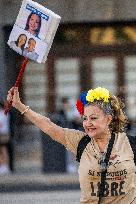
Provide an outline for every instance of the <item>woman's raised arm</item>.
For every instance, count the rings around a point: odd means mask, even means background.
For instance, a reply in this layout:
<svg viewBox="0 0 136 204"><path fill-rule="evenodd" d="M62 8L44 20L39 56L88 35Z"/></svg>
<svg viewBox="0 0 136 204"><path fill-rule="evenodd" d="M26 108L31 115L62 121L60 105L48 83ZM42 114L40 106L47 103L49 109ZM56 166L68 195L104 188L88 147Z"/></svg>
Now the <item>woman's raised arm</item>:
<svg viewBox="0 0 136 204"><path fill-rule="evenodd" d="M37 113L32 110L27 106L23 104L20 100L18 89L19 88L12 88L8 91L7 100L10 101L12 100L12 106L16 108L17 110L21 112L22 115L25 115L26 118L33 123L36 127L40 128L43 132L49 135L52 139L57 141L65 146L66 144L64 143L66 143L64 135L64 129L61 127L52 122L51 121L50 119L44 116ZM13 92L14 94L11 93Z"/></svg>

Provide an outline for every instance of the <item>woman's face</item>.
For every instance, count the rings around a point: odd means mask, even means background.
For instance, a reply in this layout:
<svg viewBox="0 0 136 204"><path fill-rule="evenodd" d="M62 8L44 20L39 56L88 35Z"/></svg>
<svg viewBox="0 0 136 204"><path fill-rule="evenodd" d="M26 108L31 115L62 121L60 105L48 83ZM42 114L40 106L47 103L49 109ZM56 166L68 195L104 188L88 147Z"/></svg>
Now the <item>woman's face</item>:
<svg viewBox="0 0 136 204"><path fill-rule="evenodd" d="M40 20L40 17L37 15L36 14L32 14L31 19L30 17L28 25L29 27L29 31L32 32L38 29Z"/></svg>
<svg viewBox="0 0 136 204"><path fill-rule="evenodd" d="M25 35L21 35L19 38L18 45L20 47L26 43L26 39L27 40Z"/></svg>
<svg viewBox="0 0 136 204"><path fill-rule="evenodd" d="M96 106L91 105L87 105L89 106L84 107L83 124L83 126L85 130L86 134L88 134L90 137L99 138L105 137L109 132L109 125L111 121L112 117L111 115L105 115L105 112L104 114L103 110Z"/></svg>

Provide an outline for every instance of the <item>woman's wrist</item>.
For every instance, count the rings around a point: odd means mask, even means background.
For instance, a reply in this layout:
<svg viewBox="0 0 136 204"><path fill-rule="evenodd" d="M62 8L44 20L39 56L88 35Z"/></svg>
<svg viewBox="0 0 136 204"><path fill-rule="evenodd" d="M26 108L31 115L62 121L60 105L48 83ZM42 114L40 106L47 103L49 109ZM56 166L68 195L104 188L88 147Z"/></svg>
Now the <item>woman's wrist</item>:
<svg viewBox="0 0 136 204"><path fill-rule="evenodd" d="M21 112L21 115L23 115L27 113L30 108L29 106L26 106L25 110Z"/></svg>
<svg viewBox="0 0 136 204"><path fill-rule="evenodd" d="M23 113L26 109L27 108L29 107L27 106L21 102L18 102L15 107L22 115Z"/></svg>

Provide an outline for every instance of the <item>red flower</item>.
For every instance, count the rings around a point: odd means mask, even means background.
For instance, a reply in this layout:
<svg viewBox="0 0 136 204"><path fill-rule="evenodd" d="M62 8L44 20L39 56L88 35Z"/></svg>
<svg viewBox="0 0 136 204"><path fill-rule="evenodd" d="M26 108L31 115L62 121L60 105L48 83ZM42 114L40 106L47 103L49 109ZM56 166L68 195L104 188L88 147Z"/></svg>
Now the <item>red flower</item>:
<svg viewBox="0 0 136 204"><path fill-rule="evenodd" d="M82 115L84 114L84 106L82 102L81 102L79 98L76 103L76 107L77 109L81 116Z"/></svg>

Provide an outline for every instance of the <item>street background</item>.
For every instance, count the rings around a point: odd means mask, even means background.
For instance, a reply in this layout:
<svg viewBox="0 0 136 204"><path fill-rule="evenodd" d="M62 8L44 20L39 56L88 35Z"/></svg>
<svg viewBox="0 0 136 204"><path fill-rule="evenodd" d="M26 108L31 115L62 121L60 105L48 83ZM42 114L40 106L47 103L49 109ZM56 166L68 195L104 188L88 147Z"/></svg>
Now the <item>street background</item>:
<svg viewBox="0 0 136 204"><path fill-rule="evenodd" d="M79 204L80 194L80 192L78 191L72 190L74 191L59 191L51 192L45 191L47 192L41 192L21 193L10 193L0 194L0 204Z"/></svg>

